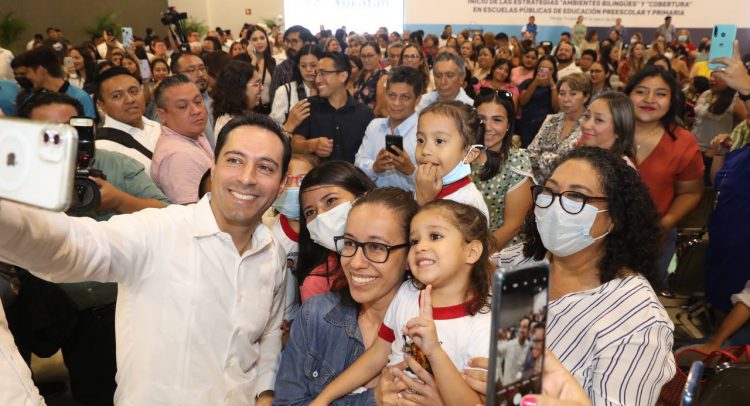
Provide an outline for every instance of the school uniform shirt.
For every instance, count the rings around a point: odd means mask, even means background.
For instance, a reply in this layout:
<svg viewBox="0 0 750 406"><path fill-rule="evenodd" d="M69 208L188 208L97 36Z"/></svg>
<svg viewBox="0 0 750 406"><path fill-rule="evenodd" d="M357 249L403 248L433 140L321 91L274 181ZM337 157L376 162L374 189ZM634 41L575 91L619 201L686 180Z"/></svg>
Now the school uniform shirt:
<svg viewBox="0 0 750 406"><path fill-rule="evenodd" d="M161 125L157 122L142 116L143 129L137 128L121 122L105 114L103 127L116 129L124 132L130 135L134 140L153 153L162 130ZM97 139L95 142L96 148L121 153L130 157L138 161L145 167L145 171L148 176L151 176L151 159L137 150L110 140L103 140Z"/></svg>
<svg viewBox="0 0 750 406"><path fill-rule="evenodd" d="M0 303L0 404L4 405L25 406L44 406L45 402L32 380L30 369L21 356L15 344L14 338L9 329L1 300Z"/></svg>
<svg viewBox="0 0 750 406"><path fill-rule="evenodd" d="M417 114L425 108L438 100L439 96L437 91L432 91L424 95L423 95L419 104L416 109ZM461 88L456 96L453 100L462 102L470 106L473 106L474 100L466 94L465 89Z"/></svg>
<svg viewBox="0 0 750 406"><path fill-rule="evenodd" d="M465 303L453 306L443 307L433 307L433 316L440 344L459 372L467 367L470 359L476 357L489 357L489 349L491 325L491 312L477 313L472 316L466 313ZM400 287L389 307L377 336L391 343L391 353L389 357L389 366L404 361L404 344L413 342L407 337L408 342L404 341L404 336L401 332L406 323L413 318L419 316L421 296L421 291L414 286L412 280L406 280Z"/></svg>
<svg viewBox="0 0 750 406"><path fill-rule="evenodd" d="M290 321L294 320L299 309L300 303L297 280L293 273L296 266L299 254L299 250L298 246L299 236L291 227L288 218L281 213L274 222L271 229L274 239L279 243L283 250L286 258L286 269L287 273L286 288L286 302L284 308L284 320Z"/></svg>
<svg viewBox="0 0 750 406"><path fill-rule="evenodd" d="M674 326L648 281L641 275L614 279L594 289L568 294L549 303L546 344L582 386L594 405L654 405L664 384L671 380L676 370L672 351Z"/></svg>
<svg viewBox="0 0 750 406"><path fill-rule="evenodd" d="M394 186L411 192L415 191L415 172L411 175L406 175L395 169L391 169L378 173L372 169L379 152L385 148L385 135L400 135L403 139L403 146L414 166L416 167L416 137L418 114L415 112L403 122L391 133L390 118L384 118L374 119L366 129L364 138L355 158L355 165L368 175L375 183L379 187Z"/></svg>
<svg viewBox="0 0 750 406"><path fill-rule="evenodd" d="M118 282L116 321L117 388L113 402L118 406L147 405L254 405L256 395L273 388L281 349L281 327L286 285L283 252L267 228L260 223L253 233L250 248L239 254L230 235L220 230L210 206L210 192L196 204L144 210L102 222L34 209L6 201L0 202L0 228L14 233L0 233L0 257L5 262L18 264L39 277L55 283L89 281Z"/></svg>
<svg viewBox="0 0 750 406"><path fill-rule="evenodd" d="M480 210L485 216L489 226L489 211L483 196L476 186L468 176L448 185L444 185L442 189L436 197L436 199L446 199L472 206Z"/></svg>

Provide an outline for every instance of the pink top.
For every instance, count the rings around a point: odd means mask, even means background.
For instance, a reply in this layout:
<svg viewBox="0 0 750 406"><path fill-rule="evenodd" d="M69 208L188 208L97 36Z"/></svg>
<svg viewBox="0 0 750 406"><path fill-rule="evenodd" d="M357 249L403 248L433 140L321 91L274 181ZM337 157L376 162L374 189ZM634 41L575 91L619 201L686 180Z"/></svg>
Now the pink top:
<svg viewBox="0 0 750 406"><path fill-rule="evenodd" d="M316 295L325 294L331 291L337 278L341 275L342 269L341 270L336 254L330 253L327 259L328 268L330 275L326 277L326 268L324 263L314 268L303 281L300 287L300 296L303 303L309 298Z"/></svg>
<svg viewBox="0 0 750 406"><path fill-rule="evenodd" d="M512 69L510 77L512 84L517 87L524 81L533 77L533 70L526 72L525 68L521 66L517 66Z"/></svg>
<svg viewBox="0 0 750 406"><path fill-rule="evenodd" d="M157 142L154 151L151 166L151 177L157 185L172 202L179 204L193 203L198 201L199 186L202 176L211 168L214 158L213 152L207 139L203 134L196 140L179 134L167 127L162 125L162 133Z"/></svg>

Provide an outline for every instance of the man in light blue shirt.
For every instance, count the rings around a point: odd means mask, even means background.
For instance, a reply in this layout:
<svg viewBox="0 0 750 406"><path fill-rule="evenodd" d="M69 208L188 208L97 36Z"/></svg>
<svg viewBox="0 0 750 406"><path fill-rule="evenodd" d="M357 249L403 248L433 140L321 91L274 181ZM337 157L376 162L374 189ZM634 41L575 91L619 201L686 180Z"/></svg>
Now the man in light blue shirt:
<svg viewBox="0 0 750 406"><path fill-rule="evenodd" d="M436 90L424 95L418 105L415 111L419 112L431 104L437 101L442 101L455 100L473 106L473 99L467 95L463 88L462 89L466 74L464 59L460 56L452 52L441 52L435 57L433 67L433 76Z"/></svg>
<svg viewBox="0 0 750 406"><path fill-rule="evenodd" d="M364 171L379 187L392 186L411 191L415 190L414 176L416 168L415 163L416 137L418 118L418 114L415 109L424 90L425 84L421 74L411 67L401 66L392 68L389 73L386 88L386 108L389 117L372 120L366 130L364 138L355 158L355 165ZM393 153L386 148L386 135L395 135L401 137L403 150L396 146L392 147Z"/></svg>

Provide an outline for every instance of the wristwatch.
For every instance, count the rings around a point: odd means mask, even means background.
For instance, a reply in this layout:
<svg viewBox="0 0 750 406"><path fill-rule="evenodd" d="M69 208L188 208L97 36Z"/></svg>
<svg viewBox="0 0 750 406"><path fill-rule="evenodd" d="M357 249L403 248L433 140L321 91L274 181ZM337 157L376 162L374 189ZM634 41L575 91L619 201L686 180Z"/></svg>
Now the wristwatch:
<svg viewBox="0 0 750 406"><path fill-rule="evenodd" d="M748 95L743 95L742 93L738 92L738 97L741 101L746 102L749 100L750 100L750 93L746 94Z"/></svg>

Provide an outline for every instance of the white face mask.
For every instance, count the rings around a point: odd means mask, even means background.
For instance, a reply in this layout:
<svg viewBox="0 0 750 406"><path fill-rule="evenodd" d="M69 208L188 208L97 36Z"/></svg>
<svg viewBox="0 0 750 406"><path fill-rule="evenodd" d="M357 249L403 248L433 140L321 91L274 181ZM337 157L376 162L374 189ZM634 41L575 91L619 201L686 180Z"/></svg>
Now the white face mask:
<svg viewBox="0 0 750 406"><path fill-rule="evenodd" d="M534 211L538 230L543 244L547 250L556 256L566 257L579 252L607 235L609 231L599 237L593 238L589 233L598 213L607 211L598 209L592 205L586 204L581 212L575 215L566 212L558 202L552 202L552 206L545 208L535 207ZM541 195L537 199L548 198L552 200L552 196ZM568 199L561 197L557 197L561 199Z"/></svg>
<svg viewBox="0 0 750 406"><path fill-rule="evenodd" d="M343 235L345 230L346 221L352 206L352 202L345 202L326 212L318 215L317 217L307 224L307 228L310 234L311 239L316 243L332 251L335 251L334 237Z"/></svg>

